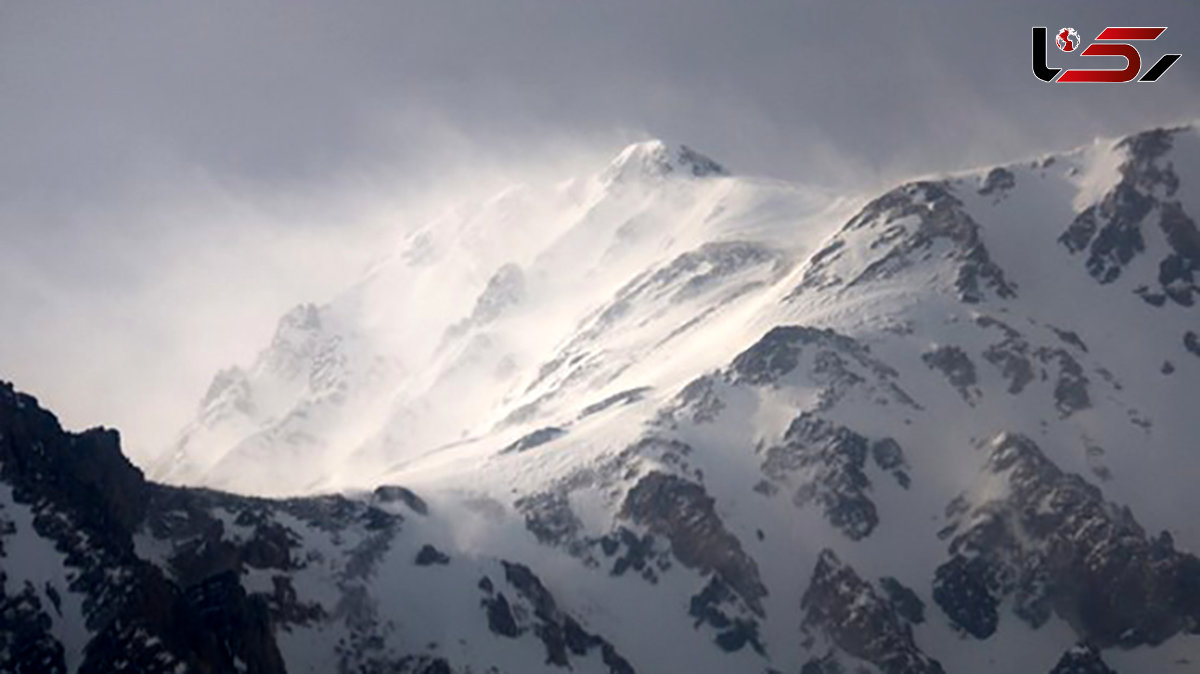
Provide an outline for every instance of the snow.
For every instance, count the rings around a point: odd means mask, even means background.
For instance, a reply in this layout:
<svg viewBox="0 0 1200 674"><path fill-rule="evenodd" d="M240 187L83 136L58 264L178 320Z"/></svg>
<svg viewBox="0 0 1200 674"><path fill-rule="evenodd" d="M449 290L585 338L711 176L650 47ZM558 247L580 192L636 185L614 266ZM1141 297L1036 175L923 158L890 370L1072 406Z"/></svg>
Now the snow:
<svg viewBox="0 0 1200 674"><path fill-rule="evenodd" d="M65 565L66 555L56 550L53 542L38 535L33 526L34 514L29 506L15 502L12 487L0 482L0 517L13 523L15 530L11 537L4 537L3 571L7 578L3 586L6 593L20 592L27 584L32 585L41 604L42 610L51 620L50 633L63 645L65 662L68 672L77 671L83 660L84 649L91 637L83 609L84 594L69 589L76 572ZM60 599L61 610L57 610L47 591L52 587Z"/></svg>
<svg viewBox="0 0 1200 674"><path fill-rule="evenodd" d="M1004 497L1008 476L987 473L987 441L1006 431L1030 434L1054 463L1101 486L1107 499L1130 507L1148 531L1170 530L1181 550L1200 551L1197 492L1179 486L1200 475L1194 398L1200 362L1181 351L1180 334L1197 325L1195 310L1151 307L1132 291L1155 274L1167 242L1156 228L1146 227L1147 248L1115 283L1100 286L1056 239L1073 219L1115 185L1125 153L1107 139L1080 150L1007 167L1016 184L998 194L977 193L989 168L946 178L1017 296L968 304L955 297L954 244L940 239L886 279L847 285L851 278L890 251L889 238L911 234L920 223L916 215L846 232L842 228L875 194L838 195L770 180L725 176L695 177L677 169L678 150L656 141L629 147L599 173L553 186L516 186L484 202L458 206L404 241L356 284L319 309L321 351L290 329L246 369L251 414L222 397L189 428L154 477L264 495L366 490L383 483L408 485L430 502L430 518L410 517L369 586L380 621L411 644L434 643L451 662L489 662L509 671L540 671L541 645L495 637L480 618L478 578L503 579L500 558L530 564L563 606L616 645L641 671L758 671L764 665L749 647L729 656L713 649L711 629L693 628L686 607L706 579L677 565L653 588L634 574L615 578L533 538L512 503L599 468L649 431L686 441L724 525L756 559L768 594L761 634L774 668L796 672L810 654L798 646L799 602L819 553L827 546L868 581L892 575L923 597L930 620L915 629L918 645L952 672L1048 671L1075 637L1057 618L1035 631L1002 606L998 633L984 642L958 635L930 598L932 570L946 559L946 505L964 491L980 502ZM847 369L862 378L822 416L873 439L892 437L902 446L913 485L905 490L882 470L866 469L881 525L857 543L833 530L818 508L797 509L786 486L772 498L756 492L765 448L779 442L792 418L817 406L828 383L807 346L796 370L769 387L716 385L725 407L712 423L650 426L660 410L697 376L720 371L768 330L783 323L832 328L856 340L896 374L884 378L848 360ZM1056 363L1031 360L1035 377L1019 395L983 353L1005 338L1002 329L978 325L981 318L1000 320L1020 332L1029 349L1065 349L1087 374L1091 407L1064 414L1055 406ZM335 564L352 545L289 519L324 561L296 574L297 593L334 611L346 595ZM590 536L610 532L626 482L619 479L571 491L568 502ZM289 661L327 672L340 627L288 630L279 638ZM934 344L958 345L974 362L978 394L966 400L920 357ZM1158 648L1104 655L1119 671L1162 671L1181 657L1197 657L1196 639L1180 637ZM519 267L524 288L515 302L486 321L466 321L495 272ZM1200 178L1200 143L1194 130L1179 135L1173 160L1184 186ZM820 289L796 293L819 250L843 239ZM566 433L523 453L497 454L516 439L550 425ZM642 399L580 418L582 410L617 392L645 388ZM425 542L451 555L450 565L416 568L411 559ZM1087 351L1065 343L1055 330L1073 330L1086 341ZM1188 213L1200 213L1195 191L1178 193ZM916 405L900 403L887 384L900 386ZM1179 369L1169 378L1158 369L1165 358ZM1103 458L1087 452L1088 444L1103 445ZM746 250L748 262L721 256ZM1101 481L1097 460L1112 476Z"/></svg>

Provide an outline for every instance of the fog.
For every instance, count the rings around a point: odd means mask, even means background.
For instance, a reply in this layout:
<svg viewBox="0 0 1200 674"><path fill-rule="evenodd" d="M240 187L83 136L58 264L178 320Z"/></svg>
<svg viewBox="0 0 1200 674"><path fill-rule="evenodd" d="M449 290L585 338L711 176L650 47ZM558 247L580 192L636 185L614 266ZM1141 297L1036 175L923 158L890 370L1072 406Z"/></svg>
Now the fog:
<svg viewBox="0 0 1200 674"><path fill-rule="evenodd" d="M1200 109L1200 73L1189 50L1200 41L1200 8L1188 1L1134 7L1124 2L977 3L492 2L449 1L400 3L5 3L0 12L0 377L38 396L72 428L108 424L124 430L128 452L140 460L158 452L190 415L215 369L252 358L281 313L298 301L327 299L405 231L453 204L520 181L547 180L597 168L629 141L658 136L697 147L735 171L847 189L869 189L915 174L999 162L1195 117ZM1155 85L1049 86L1030 74L1029 42L1032 25L1073 26L1088 40L1106 25L1167 25L1167 33L1142 53L1182 52L1183 58Z"/></svg>

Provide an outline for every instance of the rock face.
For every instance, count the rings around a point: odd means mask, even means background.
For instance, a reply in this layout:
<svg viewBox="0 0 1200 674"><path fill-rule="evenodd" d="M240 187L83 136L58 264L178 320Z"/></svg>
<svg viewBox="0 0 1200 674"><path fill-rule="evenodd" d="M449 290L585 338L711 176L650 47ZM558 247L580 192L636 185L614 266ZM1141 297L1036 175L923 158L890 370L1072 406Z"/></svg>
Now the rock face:
<svg viewBox="0 0 1200 674"><path fill-rule="evenodd" d="M1065 653L1049 674L1115 674L1117 673L1105 664L1099 652L1093 646L1082 644Z"/></svg>
<svg viewBox="0 0 1200 674"><path fill-rule="evenodd" d="M960 300L967 303L979 303L990 293L1001 299L1015 298L1016 289L993 259L981 236L981 228L945 181L920 181L903 185L872 201L857 214L827 246L814 255L800 285L793 292L793 297L817 289L847 288L886 281L917 264L935 251L941 251L955 262L953 286ZM852 240L862 239L869 249L883 252L861 269L845 268L845 256Z"/></svg>
<svg viewBox="0 0 1200 674"><path fill-rule="evenodd" d="M1117 146L1127 151L1127 159L1119 166L1121 180L1108 191L1100 202L1082 211L1058 239L1073 253L1087 252L1085 263L1087 270L1098 282L1105 284L1115 282L1135 258L1147 250L1146 237L1149 217L1157 213L1159 226L1165 238L1165 255L1157 262L1159 272L1154 289L1148 283L1138 286L1137 291L1150 305L1161 306L1168 299L1179 305L1191 307L1200 293L1196 275L1200 268L1200 232L1177 198L1180 180L1172 163L1165 158L1181 129L1156 129L1128 137Z"/></svg>
<svg viewBox="0 0 1200 674"><path fill-rule="evenodd" d="M431 543L407 548L400 509L427 518L429 506L412 491L400 486L382 486L364 500L336 496L272 500L151 484L121 455L116 432L105 430L69 434L33 399L4 384L0 386L0 636L0 670L7 672L250 672L262 674L302 671L326 661L331 671L442 674L462 671L436 652L437 644L417 642L397 632L387 606L378 603L374 582L382 580L395 588L396 575L462 567L464 593L473 586L465 578L480 567L457 563ZM538 647L547 666L571 668L593 661L612 674L634 674L634 668L614 645L561 608L529 566L496 560L489 565L502 570L509 592L486 590L484 624L495 634L519 640L532 657ZM61 562L52 553L41 568L27 566L31 549L59 549ZM408 573L390 560L413 550ZM295 636L307 641L297 651Z"/></svg>
<svg viewBox="0 0 1200 674"><path fill-rule="evenodd" d="M970 493L949 510L955 514L949 560L937 569L932 597L956 625L976 638L987 638L997 629L999 603L1011 595L1015 615L1036 628L1054 615L1069 623L1082 638L1100 647L1119 645L1126 648L1160 643L1183 630L1194 631L1200 624L1200 559L1177 551L1169 534L1149 536L1127 510L1105 501L1099 489L1076 475L1065 473L1049 461L1033 441L1021 435L1002 434L991 442L988 469L993 479L1007 486L1004 497L984 500L964 509L961 504L973 501Z"/></svg>
<svg viewBox="0 0 1200 674"><path fill-rule="evenodd" d="M0 668L9 671L55 671L108 672L114 671L173 672L178 668L234 671L236 659L253 672L284 672L265 602L248 597L234 575L217 574L184 588L167 579L160 569L137 556L132 535L149 510L151 487L121 453L116 432L98 429L76 435L64 433L53 415L39 408L35 399L14 391L10 384L0 384L0 477L12 492L0 516L7 519L22 509L28 512L30 528L19 527L10 519L3 538L8 558L13 547L25 548L41 538L65 553L63 577L36 588L26 579L23 587L13 587L14 576L45 570L5 566L2 601L12 637L0 652ZM63 634L62 620L80 621L75 630L86 628L88 642L64 644L52 634ZM64 615L66 598L79 607L79 615Z"/></svg>
<svg viewBox="0 0 1200 674"><path fill-rule="evenodd" d="M830 549L821 552L809 586L800 602L804 611L804 630L824 633L838 649L852 656L874 664L885 674L943 674L941 664L922 653L913 640L911 624L903 617L894 604L837 557ZM815 659L807 665L808 671L826 671Z"/></svg>
<svg viewBox="0 0 1200 674"><path fill-rule="evenodd" d="M621 514L669 541L675 556L687 567L716 575L739 595L753 611L761 613L761 601L767 592L759 579L757 563L743 551L740 541L728 532L715 512L714 501L700 485L669 474L652 472L641 479L626 496Z"/></svg>
<svg viewBox="0 0 1200 674"><path fill-rule="evenodd" d="M884 438L873 442L846 427L837 426L805 412L791 422L783 437L783 444L767 449L763 473L777 482L786 482L794 472L803 475L792 499L801 508L813 503L821 508L831 524L854 541L870 535L879 522L877 509L870 497L871 482L866 473L869 458L882 470L891 471L899 484L907 489L909 483L903 451L893 438ZM762 483L764 492L771 493L775 488L772 483Z"/></svg>

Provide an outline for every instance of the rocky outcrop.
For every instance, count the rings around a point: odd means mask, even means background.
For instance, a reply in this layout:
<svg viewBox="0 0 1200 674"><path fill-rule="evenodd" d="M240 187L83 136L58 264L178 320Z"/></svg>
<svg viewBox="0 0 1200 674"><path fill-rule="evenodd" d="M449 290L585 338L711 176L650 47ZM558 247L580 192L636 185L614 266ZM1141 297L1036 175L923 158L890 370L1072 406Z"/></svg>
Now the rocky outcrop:
<svg viewBox="0 0 1200 674"><path fill-rule="evenodd" d="M773 327L757 342L734 358L730 366L722 373L725 383L746 386L775 386L802 366L809 381L821 386L816 411L832 409L839 401L858 390L871 397L893 402L916 409L920 407L897 383L897 371L873 356L868 347L853 338L833 330L794 325ZM692 395L700 392L686 391Z"/></svg>
<svg viewBox="0 0 1200 674"><path fill-rule="evenodd" d="M903 450L893 438L884 438L873 442L858 433L805 412L794 419L783 436L783 442L766 450L762 471L772 481L759 484L759 491L768 494L774 493L778 485L792 482L794 475L800 477L792 500L800 507L815 505L821 508L830 523L853 541L869 536L879 522L877 509L870 497L872 484L867 474L868 460L872 458L879 469L890 472L901 486L907 488L909 481Z"/></svg>
<svg viewBox="0 0 1200 674"><path fill-rule="evenodd" d="M1098 650L1089 644L1081 644L1065 652L1049 674L1117 674L1114 670L1107 666Z"/></svg>
<svg viewBox="0 0 1200 674"><path fill-rule="evenodd" d="M450 557L430 544L426 544L419 550L414 562L418 566L445 565L450 562Z"/></svg>
<svg viewBox="0 0 1200 674"><path fill-rule="evenodd" d="M1058 239L1073 254L1086 252L1085 268L1101 284L1112 283L1122 276L1133 260L1147 250L1147 219L1154 214L1158 214L1158 225L1165 240L1166 253L1157 263L1159 275L1152 281L1140 279L1135 292L1151 305L1163 306L1168 299L1181 306L1191 307L1200 296L1200 231L1175 197L1181 183L1172 162L1165 159L1172 146L1174 136L1181 130L1160 128L1130 136L1119 143L1118 148L1127 154L1119 169L1121 179L1096 203L1080 213Z"/></svg>
<svg viewBox="0 0 1200 674"><path fill-rule="evenodd" d="M924 654L914 641L911 624L905 619L892 602L829 549L825 549L820 554L809 585L801 601L803 613L803 628L805 632L823 634L840 650L854 657L874 664L885 674L943 674L944 670L938 662ZM809 670L822 672L828 670L815 661Z"/></svg>
<svg viewBox="0 0 1200 674"><path fill-rule="evenodd" d="M274 674L286 671L278 632L344 620L348 647L339 659L341 671L384 671L414 674L451 674L447 660L426 654L407 654L383 647L386 628L375 616L364 586L400 529L403 518L376 506L403 503L416 513L428 512L422 499L402 487L382 487L368 500L328 497L271 500L151 484L121 454L116 431L97 429L78 434L64 432L54 417L7 384L0 384L0 671L25 673L78 671L87 674L126 671L172 674L182 671ZM334 615L319 602L300 594L293 580L314 564L322 565L338 563L341 599ZM307 547L301 530L327 532L335 546L348 535L335 560ZM62 560L43 559L48 568L62 564L65 573L29 568L29 549L49 545ZM25 547L22 565L4 563L9 551ZM51 577L43 586L29 582L34 577ZM75 635L73 642L59 641L64 634ZM433 563L442 563L442 553L435 551ZM64 630L62 621L78 623Z"/></svg>
<svg viewBox="0 0 1200 674"><path fill-rule="evenodd" d="M838 235L812 257L801 283L791 293L793 298L818 289L845 288L888 280L909 269L928 256L935 247L945 250L954 271L953 289L962 302L979 303L989 293L1000 299L1016 297L1016 288L993 260L983 240L980 225L973 219L946 181L919 181L903 185L872 201L850 220ZM839 264L849 239L860 239L864 250L879 251L865 267L850 267ZM992 180L988 193L1001 190L1006 182L1002 173Z"/></svg>
<svg viewBox="0 0 1200 674"><path fill-rule="evenodd" d="M528 566L502 560L505 582L513 591L512 601L486 576L477 584L485 596L480 602L486 611L489 628L494 634L515 640L530 632L545 646L545 664L572 670L572 657L583 658L595 652L611 674L635 674L635 670L608 640L588 631L578 620L561 609L553 596L534 572Z"/></svg>
<svg viewBox="0 0 1200 674"><path fill-rule="evenodd" d="M757 564L743 549L739 540L727 530L715 511L715 501L701 485L669 474L655 471L643 476L626 496L620 514L670 542L674 555L685 567L720 577L756 613L762 613L761 599L768 593L759 576Z"/></svg>
<svg viewBox="0 0 1200 674"><path fill-rule="evenodd" d="M540 428L518 439L507 446L498 453L502 455L507 454L512 454L524 452L545 444L564 436L567 432L565 429L551 426Z"/></svg>
<svg viewBox="0 0 1200 674"><path fill-rule="evenodd" d="M928 367L940 371L966 402L973 405L978 399L980 394L976 386L978 382L975 365L968 355L959 347L952 345L940 345L922 354L922 359Z"/></svg>
<svg viewBox="0 0 1200 674"><path fill-rule="evenodd" d="M1195 632L1200 626L1200 558L1175 550L1170 534L1149 536L1126 509L1106 501L1099 489L1079 476L1065 473L1049 461L1033 441L1021 435L1001 434L990 443L986 492L1003 494L975 502L971 492L951 505L950 559L936 570L933 598L955 625L976 638L988 638L998 626L1000 603L1011 596L1014 614L1036 628L1055 614L1071 625L1080 638L1101 647L1155 645L1182 631Z"/></svg>
<svg viewBox="0 0 1200 674"><path fill-rule="evenodd" d="M68 586L44 588L47 596L83 595L83 615L90 637L79 672L109 672L131 667L140 672L170 672L180 668L232 672L235 658L257 673L283 672L282 662L271 631L271 620L264 602L248 597L234 575L218 573L183 588L134 553L133 533L150 510L152 488L121 454L116 432L98 429L79 434L65 433L51 414L39 408L35 399L15 392L9 384L0 384L0 480L11 486L14 506L31 509L33 531L7 527L18 544L28 545L31 537L47 538L65 555L64 563L72 572ZM12 609L3 613L14 637L7 650L12 671L46 665L46 671L63 671L62 648L47 632L47 608L34 601L28 589L9 588L6 581L0 602ZM7 577L23 570L10 568Z"/></svg>

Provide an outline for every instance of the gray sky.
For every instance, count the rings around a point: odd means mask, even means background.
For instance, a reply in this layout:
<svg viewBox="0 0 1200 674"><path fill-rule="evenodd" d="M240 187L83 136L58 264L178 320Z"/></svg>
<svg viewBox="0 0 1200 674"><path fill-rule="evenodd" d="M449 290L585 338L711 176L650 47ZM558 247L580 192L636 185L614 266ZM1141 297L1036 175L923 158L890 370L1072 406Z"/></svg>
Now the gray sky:
<svg viewBox="0 0 1200 674"><path fill-rule="evenodd" d="M794 2L556 1L77 3L9 1L0 5L0 375L41 396L71 426L118 425L135 457L154 452L189 415L215 368L252 357L283 310L300 299L324 299L366 261L380 233L443 202L514 176L570 170L648 135L691 144L737 171L839 186L880 185L912 174L1003 161L1200 115L1200 5L1194 2ZM1087 41L1107 25L1169 25L1163 39L1142 48L1147 61L1168 50L1184 56L1160 82L1150 85L1046 85L1030 75L1030 29L1032 25L1074 26ZM1070 66L1069 57L1050 50L1054 63Z"/></svg>

